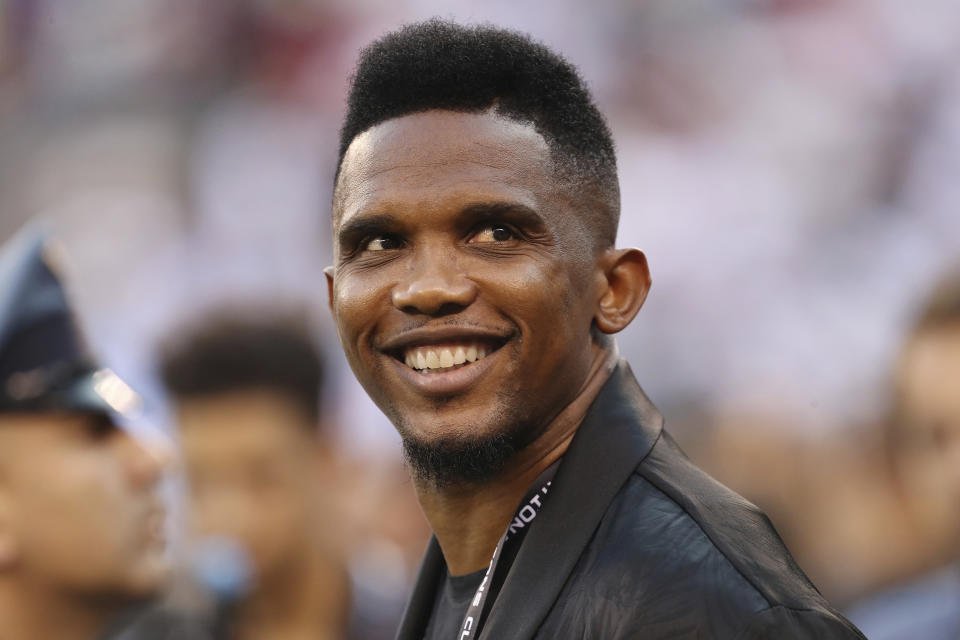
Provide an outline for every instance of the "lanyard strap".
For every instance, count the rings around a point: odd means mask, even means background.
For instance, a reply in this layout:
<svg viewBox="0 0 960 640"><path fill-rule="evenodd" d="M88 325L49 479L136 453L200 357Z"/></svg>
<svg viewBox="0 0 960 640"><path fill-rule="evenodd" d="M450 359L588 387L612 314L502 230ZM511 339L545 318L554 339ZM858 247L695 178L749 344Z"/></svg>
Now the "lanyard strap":
<svg viewBox="0 0 960 640"><path fill-rule="evenodd" d="M492 591L498 591L505 578L504 569L509 567L530 527L543 505L543 500L549 489L560 462L558 459L539 475L522 501L515 515L500 538L483 579L469 605L458 635L457 640L470 640L478 635L485 611L485 606ZM506 555L510 558L502 566L500 560Z"/></svg>

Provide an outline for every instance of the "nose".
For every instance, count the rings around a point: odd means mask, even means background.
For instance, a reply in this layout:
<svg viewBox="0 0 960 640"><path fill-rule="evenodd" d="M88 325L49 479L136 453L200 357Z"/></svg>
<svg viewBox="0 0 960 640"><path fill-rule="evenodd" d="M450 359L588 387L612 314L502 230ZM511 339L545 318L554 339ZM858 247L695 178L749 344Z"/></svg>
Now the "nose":
<svg viewBox="0 0 960 640"><path fill-rule="evenodd" d="M135 437L126 433L123 442L124 461L129 476L136 485L149 487L157 483L164 472L172 463L174 458L174 450L172 442L163 434L159 432L148 437Z"/></svg>
<svg viewBox="0 0 960 640"><path fill-rule="evenodd" d="M408 313L417 313L435 316L455 313L470 305L475 300L477 293L476 284L470 280L459 266L456 256L444 251L423 249L414 257L408 277L398 282L393 291L392 300L395 307Z"/></svg>

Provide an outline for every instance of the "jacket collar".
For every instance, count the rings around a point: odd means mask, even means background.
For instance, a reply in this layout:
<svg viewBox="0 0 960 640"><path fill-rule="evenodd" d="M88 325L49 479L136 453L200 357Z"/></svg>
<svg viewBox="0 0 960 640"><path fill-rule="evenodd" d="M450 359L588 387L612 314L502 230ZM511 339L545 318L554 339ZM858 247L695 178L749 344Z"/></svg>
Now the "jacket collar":
<svg viewBox="0 0 960 640"><path fill-rule="evenodd" d="M621 360L591 406L570 445L552 483L550 494L522 545L482 629L480 639L506 638L525 640L532 637L553 604L615 495L656 442L662 430L662 418L638 385L627 362ZM435 537L431 539L397 636L398 640L420 640L426 628L445 569L442 553ZM602 461L602 472L598 472L598 461Z"/></svg>
<svg viewBox="0 0 960 640"><path fill-rule="evenodd" d="M440 587L445 574L446 566L441 549L435 536L431 536L425 555L421 563L411 596L406 606L401 623L396 636L396 640L421 640L426 630L435 601L437 591Z"/></svg>

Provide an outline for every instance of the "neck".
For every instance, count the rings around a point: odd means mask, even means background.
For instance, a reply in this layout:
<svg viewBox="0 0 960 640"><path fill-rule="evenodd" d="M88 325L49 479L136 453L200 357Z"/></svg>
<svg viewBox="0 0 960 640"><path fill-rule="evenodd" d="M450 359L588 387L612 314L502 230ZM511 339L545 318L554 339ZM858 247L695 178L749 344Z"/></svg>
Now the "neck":
<svg viewBox="0 0 960 640"><path fill-rule="evenodd" d="M346 633L346 618L349 605L349 584L345 569L328 555L320 545L307 541L305 552L290 562L287 570L260 585L258 589L245 600L237 612L233 626L237 640L255 639L260 640L318 640L342 638Z"/></svg>
<svg viewBox="0 0 960 640"><path fill-rule="evenodd" d="M121 608L114 602L105 600L84 599L38 586L0 578L0 639L43 640L54 638L61 640L91 640L100 636Z"/></svg>
<svg viewBox="0 0 960 640"><path fill-rule="evenodd" d="M515 509L536 478L548 467L563 456L593 401L616 366L617 356L615 347L603 348L595 345L593 363L575 398L553 419L536 440L517 454L497 477L481 485L436 487L427 483L419 483L415 486L421 505L442 550L451 575L462 575L486 568L500 538L514 514Z"/></svg>

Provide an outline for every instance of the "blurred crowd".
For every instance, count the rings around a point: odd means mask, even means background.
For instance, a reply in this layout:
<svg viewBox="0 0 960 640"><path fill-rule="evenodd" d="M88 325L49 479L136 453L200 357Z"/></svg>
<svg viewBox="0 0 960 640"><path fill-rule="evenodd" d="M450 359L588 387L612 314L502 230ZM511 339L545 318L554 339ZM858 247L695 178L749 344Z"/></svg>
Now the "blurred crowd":
<svg viewBox="0 0 960 640"><path fill-rule="evenodd" d="M394 430L352 379L329 319L323 267L330 263L329 202L346 83L359 48L387 29L435 15L529 31L579 66L610 124L617 146L623 205L619 243L642 248L654 274L649 302L618 343L677 438L697 463L766 510L813 582L872 638L917 637L917 625L960 630L960 123L960 5L953 0L615 0L549 3L404 0L0 0L0 242L37 217L47 222L63 251L63 271L94 351L145 397L144 425L160 425L179 451L166 485L171 555L177 570L162 600L122 624L118 637L139 637L196 619L213 628L238 620L251 638L299 637L275 621L301 621L317 637L387 638L391 635L429 533L407 479Z"/></svg>

